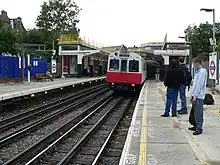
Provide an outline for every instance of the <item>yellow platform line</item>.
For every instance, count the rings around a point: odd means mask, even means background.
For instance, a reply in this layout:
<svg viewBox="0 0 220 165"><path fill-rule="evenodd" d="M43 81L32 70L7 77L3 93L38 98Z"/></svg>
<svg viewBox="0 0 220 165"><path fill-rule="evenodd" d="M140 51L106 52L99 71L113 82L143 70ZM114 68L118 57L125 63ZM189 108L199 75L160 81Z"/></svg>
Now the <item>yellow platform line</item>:
<svg viewBox="0 0 220 165"><path fill-rule="evenodd" d="M142 118L141 133L140 145L139 158L138 165L146 165L147 163L147 126L146 128L147 124L147 110L146 103L144 103L143 111L142 116L143 114ZM147 91L145 91L146 93L145 92L145 97L144 101L147 101ZM148 87L148 83L146 88L147 89Z"/></svg>
<svg viewBox="0 0 220 165"><path fill-rule="evenodd" d="M218 115L219 116L220 115L219 111L220 111L219 109L207 109L207 112L213 114L214 115Z"/></svg>

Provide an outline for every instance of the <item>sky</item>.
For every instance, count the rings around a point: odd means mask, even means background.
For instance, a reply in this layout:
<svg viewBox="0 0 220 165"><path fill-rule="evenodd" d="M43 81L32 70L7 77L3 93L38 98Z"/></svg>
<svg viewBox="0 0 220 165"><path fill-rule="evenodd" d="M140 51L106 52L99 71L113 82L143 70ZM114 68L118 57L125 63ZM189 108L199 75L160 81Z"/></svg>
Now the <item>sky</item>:
<svg viewBox="0 0 220 165"><path fill-rule="evenodd" d="M212 13L200 12L200 8L214 8L216 11L216 22L220 21L220 0L74 0L82 9L79 16L80 22L77 26L80 28L80 35L90 41L94 40L95 43L100 43L105 46L122 45L131 46L135 45L138 46L142 43L163 41L166 33L168 36L168 41L181 41L177 36L184 36L184 30L191 24L199 24L207 21L212 22ZM40 6L44 0L0 0L0 10L5 10L10 18L21 17L25 28L31 28L35 27L35 21L40 12L41 7Z"/></svg>

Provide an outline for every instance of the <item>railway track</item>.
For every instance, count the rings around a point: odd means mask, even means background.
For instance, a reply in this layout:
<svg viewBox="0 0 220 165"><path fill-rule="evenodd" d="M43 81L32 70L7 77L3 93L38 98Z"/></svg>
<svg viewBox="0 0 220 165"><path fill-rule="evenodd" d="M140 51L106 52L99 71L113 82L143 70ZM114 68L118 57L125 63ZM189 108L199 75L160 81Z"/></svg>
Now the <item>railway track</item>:
<svg viewBox="0 0 220 165"><path fill-rule="evenodd" d="M102 149L99 154L93 162L92 165L118 165L120 161L121 156L127 136L128 131L131 123L133 114L136 104L138 98L139 97L135 96L128 109L124 114L119 122L117 126L111 133L106 140L105 144L103 145Z"/></svg>
<svg viewBox="0 0 220 165"><path fill-rule="evenodd" d="M16 133L21 131L29 127L37 122L43 118L47 115L49 116L53 114L59 113L60 109L65 107L66 108L67 108L75 104L77 100L78 100L90 94L98 91L105 88L106 86L104 85L100 85L102 86L97 86L87 89L78 92L72 95L50 103L49 104L38 107L26 112L16 115L4 120L0 121L0 142L4 139L11 136ZM1 142L0 145L1 147Z"/></svg>
<svg viewBox="0 0 220 165"><path fill-rule="evenodd" d="M119 97L114 97L109 95L109 96L100 101L99 106L91 106L85 110L86 114L81 115L81 117L77 116L77 118L82 118L77 122L73 122L67 123L60 128L49 135L23 152L4 164L27 164L25 165L34 164L60 164L96 164L100 159L105 148L112 136L117 127L117 126L123 115L129 107L133 102L133 99L129 98ZM64 132L60 133L61 129ZM90 111L88 114L88 109Z"/></svg>
<svg viewBox="0 0 220 165"><path fill-rule="evenodd" d="M100 101L103 101L111 95L112 95L112 92L107 88L102 89L98 88L96 88L96 90L86 94L88 95L86 96L84 95L75 102L68 105L59 109L54 113L45 116L33 123L16 132L11 135L1 139L0 142L0 162L2 161L4 163L10 159L12 160L15 157L20 153L24 152L25 150L37 142L41 139L45 138L47 136L52 132L57 129L60 128L59 126L66 122L69 123L70 121L75 122L80 119L81 115L82 115L88 112L84 111L85 107L97 106L103 102ZM78 118L75 117L78 116Z"/></svg>

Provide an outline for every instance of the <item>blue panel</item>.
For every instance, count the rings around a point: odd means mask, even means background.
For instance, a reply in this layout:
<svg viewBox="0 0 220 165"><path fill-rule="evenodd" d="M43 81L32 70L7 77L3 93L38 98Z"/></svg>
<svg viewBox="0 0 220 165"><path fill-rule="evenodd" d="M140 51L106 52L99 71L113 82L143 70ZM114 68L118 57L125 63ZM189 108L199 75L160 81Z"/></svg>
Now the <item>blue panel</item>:
<svg viewBox="0 0 220 165"><path fill-rule="evenodd" d="M15 61L15 65L14 63L15 67L15 78L17 78L21 77L21 68L19 68L19 58L16 58Z"/></svg>
<svg viewBox="0 0 220 165"><path fill-rule="evenodd" d="M0 56L0 78L17 78L21 77L21 68L19 68L19 58L17 57L4 56ZM32 59L31 57L30 62L32 66L31 76L36 76L37 73L45 73L47 70L47 61L43 59L33 58ZM24 74L26 78L27 76L28 71L27 68L27 58L25 58L25 65Z"/></svg>
<svg viewBox="0 0 220 165"><path fill-rule="evenodd" d="M14 57L2 56L1 57L1 78L13 78L14 76L14 72L15 68L14 63Z"/></svg>

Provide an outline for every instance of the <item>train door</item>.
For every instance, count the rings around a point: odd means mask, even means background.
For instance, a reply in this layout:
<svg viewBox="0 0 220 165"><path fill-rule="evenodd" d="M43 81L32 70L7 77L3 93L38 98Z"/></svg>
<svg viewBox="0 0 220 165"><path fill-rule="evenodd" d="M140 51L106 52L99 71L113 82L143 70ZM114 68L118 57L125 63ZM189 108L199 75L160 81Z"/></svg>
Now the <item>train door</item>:
<svg viewBox="0 0 220 165"><path fill-rule="evenodd" d="M121 72L127 72L127 60L126 59L122 59L121 62Z"/></svg>
<svg viewBox="0 0 220 165"><path fill-rule="evenodd" d="M120 76L121 83L127 83L128 79L127 81L128 76L127 78L127 72L126 74L127 70L127 59L121 59L120 62L120 74L119 72Z"/></svg>

